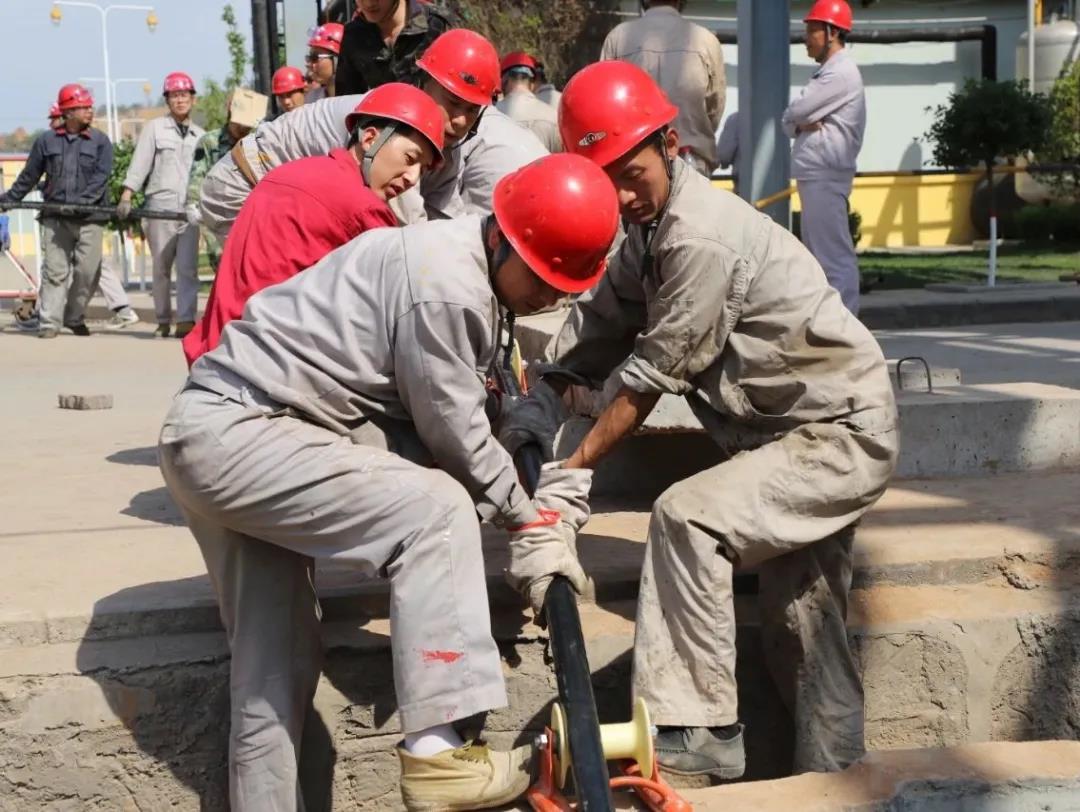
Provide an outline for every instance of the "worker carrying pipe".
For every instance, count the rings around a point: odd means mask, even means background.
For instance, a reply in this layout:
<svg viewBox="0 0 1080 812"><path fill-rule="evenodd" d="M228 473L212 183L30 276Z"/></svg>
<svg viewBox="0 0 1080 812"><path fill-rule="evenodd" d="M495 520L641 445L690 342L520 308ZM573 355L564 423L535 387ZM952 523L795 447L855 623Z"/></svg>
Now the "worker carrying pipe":
<svg viewBox="0 0 1080 812"><path fill-rule="evenodd" d="M486 375L496 356L503 309L523 316L596 284L617 228L618 204L612 183L596 165L576 155L544 156L503 179L494 190L494 214L374 230L340 248L306 271L251 296L241 318L226 325L217 346L196 360L162 427L158 449L163 476L201 549L218 598L231 652L230 798L233 812L298 809L301 735L320 672L320 612L311 576L315 558L353 565L360 577L390 580L390 632L396 699L404 740L397 747L406 810L483 809L508 803L526 790L530 780L530 746L500 753L479 741L464 741L454 723L507 704L502 662L491 632L478 514L510 529L508 579L538 609L552 577L563 574L580 592L587 581L574 552L575 536L587 519L591 471L547 466L531 499L485 417Z"/></svg>
<svg viewBox="0 0 1080 812"><path fill-rule="evenodd" d="M865 94L860 71L845 48L845 41L852 28L852 12L845 0L817 0L805 18L805 41L808 55L820 65L800 95L784 112L782 122L785 133L794 140L791 164L801 203L801 236L804 243L824 269L830 284L840 292L843 302L853 314L858 315L860 294L858 261L848 223L848 201L856 170L856 160L862 145L866 124Z"/></svg>
<svg viewBox="0 0 1080 812"><path fill-rule="evenodd" d="M656 760L671 773L733 779L744 774L745 756L737 703L732 569L758 567L762 632L769 671L795 722L794 768L799 772L839 770L863 754L863 692L845 628L855 523L882 495L897 460L897 412L884 358L872 334L846 310L812 255L787 230L678 160L677 109L647 73L628 63L612 61L590 65L571 78L560 101L560 129L566 150L599 163L615 184L628 234L597 285L578 299L549 349L550 359L570 372L598 382L609 379L609 403L576 449L558 449L565 469L592 469L643 422L662 395L682 396L729 460L672 485L653 505L640 588L633 658L633 694L645 700L658 729ZM525 442L539 442L551 457L561 402L547 384L539 384L508 416L500 433L511 453Z"/></svg>
<svg viewBox="0 0 1080 812"><path fill-rule="evenodd" d="M411 193L397 200L395 211L403 222L456 216L467 212L463 195L485 213L491 212L491 195L496 181L547 152L532 134L489 106L499 83L499 58L493 45L481 35L466 29L453 29L440 36L417 63L421 71L420 86L447 114L445 160L440 169L425 176L419 186L419 194ZM327 154L349 137L344 125L345 116L364 98L360 94L315 102L260 126L212 169L204 183L201 204L204 221L224 238L252 188L273 168L294 159ZM474 142L467 167L463 165L462 143Z"/></svg>

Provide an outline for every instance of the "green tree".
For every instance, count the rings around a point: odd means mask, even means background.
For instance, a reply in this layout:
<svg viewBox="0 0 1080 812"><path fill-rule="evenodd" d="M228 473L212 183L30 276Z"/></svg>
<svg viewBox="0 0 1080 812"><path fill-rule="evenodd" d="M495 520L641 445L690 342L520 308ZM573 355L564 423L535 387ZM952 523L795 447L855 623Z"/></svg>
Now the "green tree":
<svg viewBox="0 0 1080 812"><path fill-rule="evenodd" d="M619 20L615 13L619 4L616 0L508 0L496 4L488 0L447 0L448 5L462 17L465 26L481 33L493 42L501 54L521 49L541 59L549 79L561 87L574 72L597 59L604 37Z"/></svg>
<svg viewBox="0 0 1080 812"><path fill-rule="evenodd" d="M1080 171L1076 168L1080 163L1080 58L1067 65L1052 87L1049 100L1053 115L1046 147L1039 155L1040 162L1074 165L1072 170L1056 173L1051 177L1040 179L1047 180L1063 196L1080 198Z"/></svg>
<svg viewBox="0 0 1080 812"><path fill-rule="evenodd" d="M962 90L950 94L948 103L934 108L934 121L924 137L932 144L934 162L949 168L965 168L983 165L992 183L992 168L996 160L1016 156L1029 151L1038 152L1045 144L1052 114L1046 96L1030 92L1025 83L1012 81L968 80Z"/></svg>
<svg viewBox="0 0 1080 812"><path fill-rule="evenodd" d="M194 118L207 129L217 129L227 122L227 105L228 95L245 81L247 69L253 60L247 50L246 42L238 27L234 7L230 4L224 4L221 17L226 27L226 42L229 54L230 70L223 84L212 78L204 79L202 91L196 102Z"/></svg>

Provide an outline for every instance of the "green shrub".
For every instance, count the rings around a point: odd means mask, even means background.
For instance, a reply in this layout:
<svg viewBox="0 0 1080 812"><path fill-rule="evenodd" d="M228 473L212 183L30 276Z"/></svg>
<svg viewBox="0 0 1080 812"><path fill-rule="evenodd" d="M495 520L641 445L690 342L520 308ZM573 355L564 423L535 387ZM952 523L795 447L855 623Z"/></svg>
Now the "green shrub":
<svg viewBox="0 0 1080 812"><path fill-rule="evenodd" d="M1045 242L1051 239L1053 228L1053 219L1048 206L1036 205L1028 205L1018 210L1015 214L1015 227L1017 235L1022 240L1032 242Z"/></svg>
<svg viewBox="0 0 1080 812"><path fill-rule="evenodd" d="M1054 240L1059 243L1080 243L1080 202L1071 204L1056 204L1048 207L1050 214L1052 233Z"/></svg>

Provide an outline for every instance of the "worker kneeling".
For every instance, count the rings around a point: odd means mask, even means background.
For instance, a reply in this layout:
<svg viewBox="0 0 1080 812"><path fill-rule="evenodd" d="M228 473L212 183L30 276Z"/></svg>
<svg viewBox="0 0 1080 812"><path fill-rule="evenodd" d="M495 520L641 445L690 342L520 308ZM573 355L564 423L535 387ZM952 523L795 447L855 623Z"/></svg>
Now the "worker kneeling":
<svg viewBox="0 0 1080 812"><path fill-rule="evenodd" d="M591 474L548 467L532 500L519 484L511 457L492 435L485 411L487 372L496 357L502 308L526 315L596 283L615 234L619 208L611 182L596 165L578 156L560 155L541 159L504 178L495 189L495 214L369 231L292 279L254 294L241 317L225 326L218 346L197 359L161 430L159 452L164 477L200 546L218 597L231 651L230 791L233 811L298 808L297 758L304 718L316 687L320 663L319 607L312 579L314 558L353 564L364 576L389 578L394 682L404 741L399 748L402 795L409 810L480 809L507 803L529 784L529 748L496 753L477 741L463 742L452 723L508 704L499 654L491 635L478 514L510 528L510 581L536 604L553 574L564 574L580 589L585 581L572 546L586 518ZM389 450L396 434L418 437L421 453L439 467L428 468ZM368 426L374 438L369 448L351 440Z"/></svg>
<svg viewBox="0 0 1080 812"><path fill-rule="evenodd" d="M659 729L657 762L670 772L736 778L744 772L745 758L737 705L732 568L758 567L762 635L768 669L796 723L795 771L838 770L863 754L863 693L845 630L854 523L883 493L897 457L896 407L881 350L868 330L848 312L811 255L788 231L678 160L678 134L668 126L678 112L651 78L635 66L611 60L587 67L570 80L560 101L560 131L567 150L594 159L615 183L628 236L597 286L577 300L550 352L559 366L601 382L617 367L618 392L563 468L590 468L643 421L662 394L683 396L729 460L672 485L653 505L640 588L633 662L634 697L644 698ZM536 423L536 407L518 406L503 431L509 445L550 436L551 424Z"/></svg>

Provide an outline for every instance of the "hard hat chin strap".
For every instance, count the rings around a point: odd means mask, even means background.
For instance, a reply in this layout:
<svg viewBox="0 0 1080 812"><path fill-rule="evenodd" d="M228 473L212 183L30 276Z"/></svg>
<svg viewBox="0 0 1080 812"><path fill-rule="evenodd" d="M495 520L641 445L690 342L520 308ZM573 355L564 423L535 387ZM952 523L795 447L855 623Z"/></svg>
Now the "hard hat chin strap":
<svg viewBox="0 0 1080 812"><path fill-rule="evenodd" d="M362 176L366 184L371 185L371 172L374 160L378 152L396 132L397 126L394 122L389 122L382 127L370 148L366 149L360 164ZM368 126L362 122L357 125L356 140L360 141L359 131Z"/></svg>

